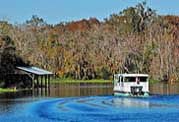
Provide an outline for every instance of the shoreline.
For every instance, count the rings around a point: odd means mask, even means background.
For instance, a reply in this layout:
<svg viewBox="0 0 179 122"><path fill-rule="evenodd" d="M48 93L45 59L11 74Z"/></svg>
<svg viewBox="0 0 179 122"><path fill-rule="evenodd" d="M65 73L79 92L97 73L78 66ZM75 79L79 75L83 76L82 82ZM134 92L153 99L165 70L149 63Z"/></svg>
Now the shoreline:
<svg viewBox="0 0 179 122"><path fill-rule="evenodd" d="M66 78L68 79L57 78L55 79L51 79L51 83L98 83L96 84L100 83L98 84L102 83L100 84L105 83L112 83L112 80L96 79L86 80L80 80L70 79Z"/></svg>
<svg viewBox="0 0 179 122"><path fill-rule="evenodd" d="M19 91L15 88L0 88L0 93L11 92L16 92Z"/></svg>
<svg viewBox="0 0 179 122"><path fill-rule="evenodd" d="M112 80L107 80L99 79L85 80L77 80L71 79L67 78L69 79L55 78L57 79L53 78L50 83L53 84L59 83L70 84L71 83L72 84L79 83L83 83L94 84L92 83L99 84L108 83L112 83ZM18 89L14 88L0 88L0 95L2 93L15 92L27 90L27 88Z"/></svg>

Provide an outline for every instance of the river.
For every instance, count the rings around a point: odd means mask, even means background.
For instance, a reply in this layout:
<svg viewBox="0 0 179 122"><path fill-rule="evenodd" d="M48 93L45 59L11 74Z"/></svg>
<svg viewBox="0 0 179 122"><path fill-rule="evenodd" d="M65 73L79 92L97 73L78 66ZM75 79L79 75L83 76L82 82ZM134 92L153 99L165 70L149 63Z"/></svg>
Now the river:
<svg viewBox="0 0 179 122"><path fill-rule="evenodd" d="M127 122L139 122L137 121L153 122L160 121L165 122L175 122L179 121L179 83L172 84L162 83L156 83L150 84L150 97L145 98L137 97L114 97L112 89L113 85L109 83L103 84L95 84L79 83L77 84L52 84L50 90L46 89L38 89L31 91L27 91L12 93L6 93L0 94L0 122L87 122L91 121L96 122L120 122L118 121Z"/></svg>

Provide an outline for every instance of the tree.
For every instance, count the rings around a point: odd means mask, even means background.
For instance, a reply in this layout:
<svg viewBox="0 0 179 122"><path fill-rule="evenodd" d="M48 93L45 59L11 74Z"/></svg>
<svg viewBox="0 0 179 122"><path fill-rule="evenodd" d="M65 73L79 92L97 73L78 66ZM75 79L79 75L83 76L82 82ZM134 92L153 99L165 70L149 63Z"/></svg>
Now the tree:
<svg viewBox="0 0 179 122"><path fill-rule="evenodd" d="M115 14L111 15L111 16L108 21L107 19L106 21L112 24L118 25L121 26L121 30L123 30L125 32L141 32L143 31L153 23L157 17L157 15L155 11L150 8L146 6L146 2L143 2L133 7L128 7L130 8L125 9L121 12L119 14Z"/></svg>
<svg viewBox="0 0 179 122"><path fill-rule="evenodd" d="M16 47L15 49L14 43L9 36L0 36L0 43L1 41L0 50L0 74L13 74L15 71L16 66L23 66L27 65L18 55L17 57L16 51Z"/></svg>
<svg viewBox="0 0 179 122"><path fill-rule="evenodd" d="M33 27L43 27L47 25L45 21L41 18L40 18L36 15L32 15L32 18L31 19L26 21L26 24Z"/></svg>

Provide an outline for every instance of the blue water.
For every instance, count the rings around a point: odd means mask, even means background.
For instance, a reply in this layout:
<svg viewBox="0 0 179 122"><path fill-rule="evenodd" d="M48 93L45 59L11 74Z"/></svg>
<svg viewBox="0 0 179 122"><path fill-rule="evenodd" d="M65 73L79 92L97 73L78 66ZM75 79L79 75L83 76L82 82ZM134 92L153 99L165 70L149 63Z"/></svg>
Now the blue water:
<svg viewBox="0 0 179 122"><path fill-rule="evenodd" d="M71 98L24 98L16 99L12 102L13 104L11 105L11 102L4 101L6 105L2 105L3 101L1 101L0 112L0 122L179 122L179 95L169 95L171 96L163 95L158 95L154 96L151 96L147 98L128 98L124 97L104 96L81 97Z"/></svg>

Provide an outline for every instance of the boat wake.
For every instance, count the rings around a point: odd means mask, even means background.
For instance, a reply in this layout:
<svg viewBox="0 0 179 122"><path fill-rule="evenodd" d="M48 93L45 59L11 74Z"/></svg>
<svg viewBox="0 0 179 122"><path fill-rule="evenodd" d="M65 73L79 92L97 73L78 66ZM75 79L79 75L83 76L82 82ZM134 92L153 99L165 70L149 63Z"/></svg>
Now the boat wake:
<svg viewBox="0 0 179 122"><path fill-rule="evenodd" d="M103 96L84 97L74 98L55 98L41 99L33 102L21 104L17 105L16 110L10 113L5 113L0 116L0 121L7 122L18 122L20 121L27 122L81 122L93 121L94 122L111 122L126 121L130 122L141 121L146 121L150 122L157 121L179 121L178 114L179 116L179 96L172 95L174 96L154 96L146 98L137 98L125 97Z"/></svg>

